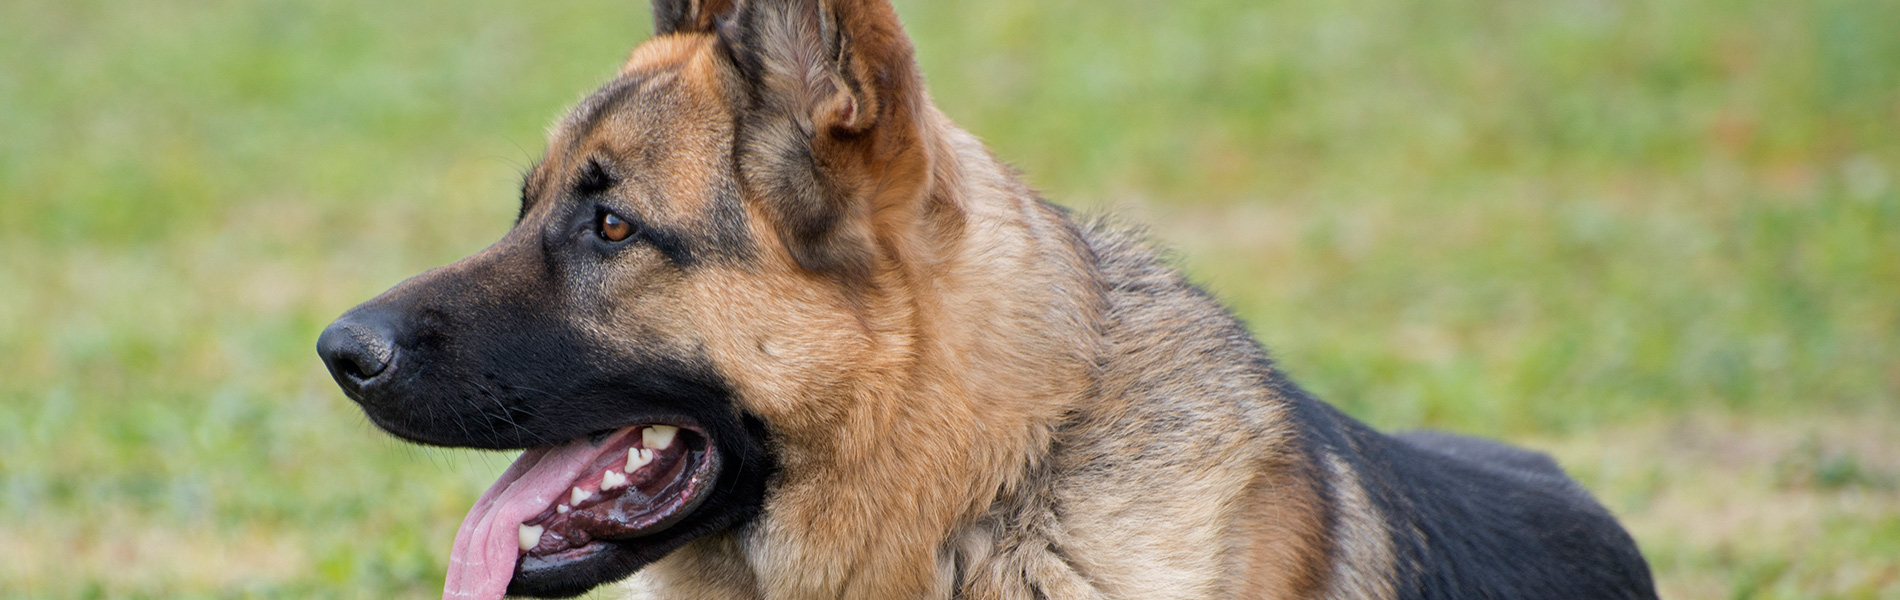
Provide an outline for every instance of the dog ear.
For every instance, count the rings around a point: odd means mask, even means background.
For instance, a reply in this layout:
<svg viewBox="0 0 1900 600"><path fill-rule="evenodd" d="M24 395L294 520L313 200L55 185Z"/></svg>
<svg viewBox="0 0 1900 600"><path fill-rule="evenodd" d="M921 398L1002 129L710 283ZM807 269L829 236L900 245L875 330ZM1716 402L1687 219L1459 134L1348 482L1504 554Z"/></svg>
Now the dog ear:
<svg viewBox="0 0 1900 600"><path fill-rule="evenodd" d="M852 281L867 278L878 259L873 237L880 233L871 218L896 203L915 201L925 187L928 169L922 146L920 117L928 105L910 44L888 0L745 0L737 15L718 24L720 37L743 77L752 101L744 136L748 179L764 192L792 255L805 268Z"/></svg>
<svg viewBox="0 0 1900 600"><path fill-rule="evenodd" d="M738 18L721 32L753 84L806 111L813 127L834 127L859 132L873 125L880 114L880 102L905 90L914 74L911 48L887 0L747 0Z"/></svg>
<svg viewBox="0 0 1900 600"><path fill-rule="evenodd" d="M712 31L717 19L721 16L731 12L737 0L653 0L652 6L655 35L666 35L676 33L702 33Z"/></svg>

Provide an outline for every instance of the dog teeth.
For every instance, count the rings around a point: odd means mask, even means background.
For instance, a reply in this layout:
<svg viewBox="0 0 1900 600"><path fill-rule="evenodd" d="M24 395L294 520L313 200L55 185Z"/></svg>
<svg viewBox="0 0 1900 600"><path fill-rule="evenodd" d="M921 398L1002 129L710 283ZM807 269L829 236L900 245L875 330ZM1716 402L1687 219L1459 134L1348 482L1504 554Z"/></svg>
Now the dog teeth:
<svg viewBox="0 0 1900 600"><path fill-rule="evenodd" d="M630 474L636 471L650 463L654 457L653 451L642 448L630 448L628 451L628 460L623 470Z"/></svg>
<svg viewBox="0 0 1900 600"><path fill-rule="evenodd" d="M667 449L673 441L678 431L678 427L663 425L654 425L642 430L642 438L643 446L654 451Z"/></svg>
<svg viewBox="0 0 1900 600"><path fill-rule="evenodd" d="M604 472L601 487L602 491L616 489L627 484L627 478L619 472L611 469Z"/></svg>
<svg viewBox="0 0 1900 600"><path fill-rule="evenodd" d="M540 526L533 526L522 524L519 529L519 545L521 550L525 551L530 550L539 545L540 539L544 531L544 527Z"/></svg>
<svg viewBox="0 0 1900 600"><path fill-rule="evenodd" d="M584 490L577 486L570 491L570 503L577 506L585 500L592 498L593 494Z"/></svg>
<svg viewBox="0 0 1900 600"><path fill-rule="evenodd" d="M556 512L559 514L564 514L568 513L572 509L567 505L563 504L556 507Z"/></svg>

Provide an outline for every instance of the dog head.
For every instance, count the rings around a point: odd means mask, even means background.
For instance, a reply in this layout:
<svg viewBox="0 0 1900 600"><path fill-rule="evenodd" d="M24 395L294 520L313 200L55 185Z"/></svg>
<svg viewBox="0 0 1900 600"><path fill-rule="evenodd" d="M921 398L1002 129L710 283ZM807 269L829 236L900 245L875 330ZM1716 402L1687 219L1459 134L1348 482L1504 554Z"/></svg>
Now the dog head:
<svg viewBox="0 0 1900 600"><path fill-rule="evenodd" d="M345 314L323 332L317 348L333 377L378 427L410 441L441 446L528 450L473 509L458 536L448 583L451 594L568 596L625 576L700 536L740 527L760 511L778 472L822 452L853 414L863 381L906 355L900 331L908 320L906 256L956 230L959 212L925 192L932 184L925 135L932 114L895 14L884 0L655 0L656 36L635 49L617 77L581 103L552 129L546 155L525 177L518 221L500 241L472 256L414 277Z"/></svg>

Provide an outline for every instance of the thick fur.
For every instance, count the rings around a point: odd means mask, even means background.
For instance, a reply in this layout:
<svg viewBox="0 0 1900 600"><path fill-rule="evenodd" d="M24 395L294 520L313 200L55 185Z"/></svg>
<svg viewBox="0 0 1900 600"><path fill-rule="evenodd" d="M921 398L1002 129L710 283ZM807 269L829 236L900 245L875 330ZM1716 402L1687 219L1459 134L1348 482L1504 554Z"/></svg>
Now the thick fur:
<svg viewBox="0 0 1900 600"><path fill-rule="evenodd" d="M895 13L885 0L656 0L656 37L635 50L617 79L583 102L551 133L549 154L526 178L520 223L490 250L411 280L338 321L396 323L397 368L419 371L400 385L341 381L383 427L418 442L499 448L536 446L665 414L710 424L715 442L747 467L724 474L711 514L658 546L636 540L556 585L524 584L514 591L555 595L627 575L640 598L1099 600L1149 598L1654 598L1647 565L1616 521L1545 456L1484 441L1432 433L1381 435L1307 395L1281 373L1238 321L1127 228L1075 218L1027 189L1010 169L932 106ZM605 210L641 225L635 241L610 244L589 236L589 223Z"/></svg>

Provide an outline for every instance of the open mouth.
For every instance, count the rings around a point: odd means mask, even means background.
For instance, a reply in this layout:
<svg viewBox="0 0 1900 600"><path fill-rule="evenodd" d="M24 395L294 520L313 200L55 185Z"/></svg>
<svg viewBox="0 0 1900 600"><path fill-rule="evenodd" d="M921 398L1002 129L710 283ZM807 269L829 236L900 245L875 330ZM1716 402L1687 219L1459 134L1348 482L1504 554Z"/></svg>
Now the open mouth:
<svg viewBox="0 0 1900 600"><path fill-rule="evenodd" d="M613 543L661 533L694 511L709 494L720 466L709 437L696 428L662 424L643 424L600 433L557 446L531 449L523 453L470 510L455 538L444 597L500 599L517 573L557 569L589 558Z"/></svg>

